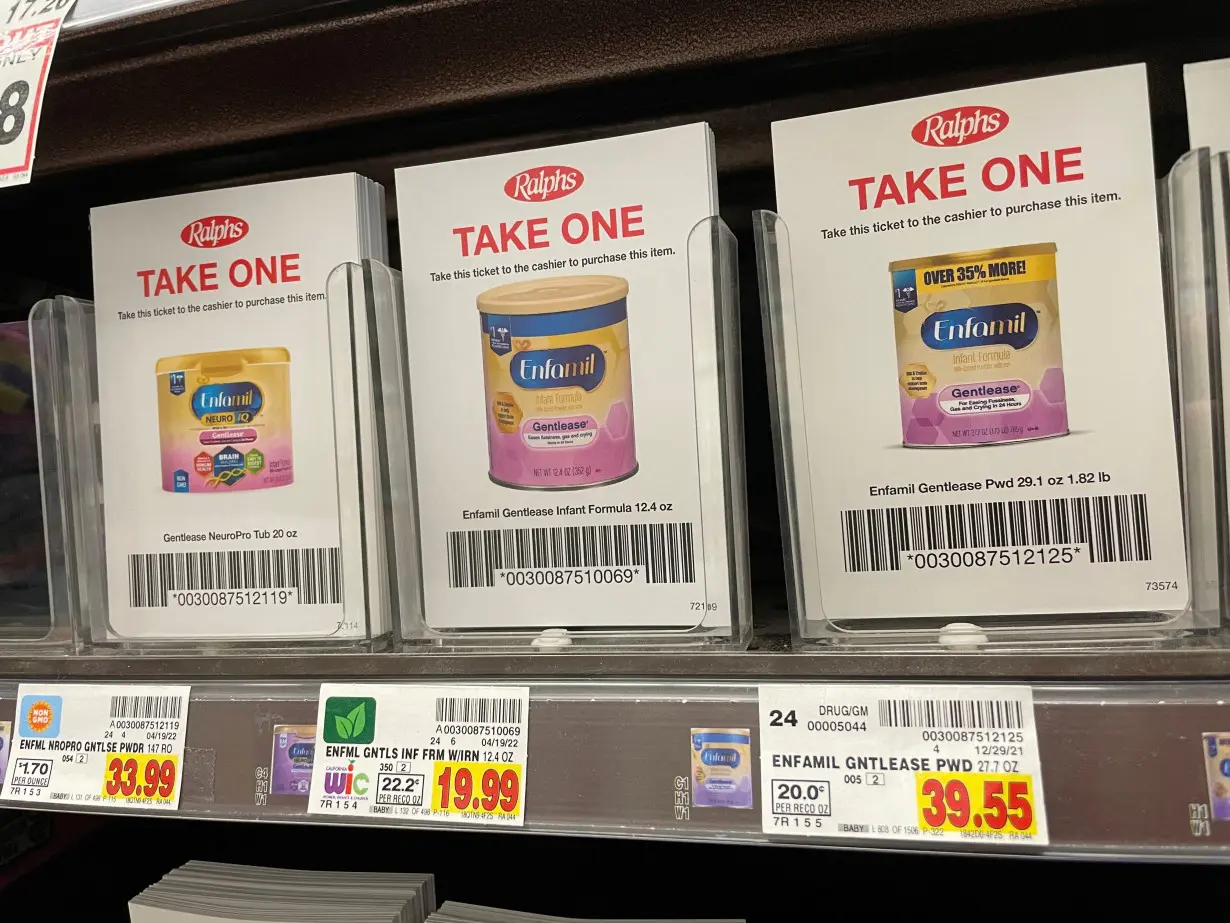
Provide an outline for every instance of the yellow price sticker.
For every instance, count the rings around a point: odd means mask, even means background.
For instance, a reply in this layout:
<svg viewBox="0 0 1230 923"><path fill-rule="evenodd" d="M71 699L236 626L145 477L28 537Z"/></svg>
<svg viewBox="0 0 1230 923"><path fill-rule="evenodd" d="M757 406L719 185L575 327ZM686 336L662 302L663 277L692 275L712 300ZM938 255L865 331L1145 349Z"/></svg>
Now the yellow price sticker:
<svg viewBox="0 0 1230 923"><path fill-rule="evenodd" d="M452 814L491 815L502 817L516 817L522 812L522 765L476 762L438 761L434 763L433 778L432 809Z"/></svg>
<svg viewBox="0 0 1230 923"><path fill-rule="evenodd" d="M938 773L918 772L916 776L916 792L920 829L925 830L1002 833L1019 836L1036 836L1037 824L1032 776L1019 774Z"/></svg>
<svg viewBox="0 0 1230 923"><path fill-rule="evenodd" d="M108 753L105 758L102 792L104 799L131 802L161 803L174 801L178 779L178 757L174 755L157 754Z"/></svg>

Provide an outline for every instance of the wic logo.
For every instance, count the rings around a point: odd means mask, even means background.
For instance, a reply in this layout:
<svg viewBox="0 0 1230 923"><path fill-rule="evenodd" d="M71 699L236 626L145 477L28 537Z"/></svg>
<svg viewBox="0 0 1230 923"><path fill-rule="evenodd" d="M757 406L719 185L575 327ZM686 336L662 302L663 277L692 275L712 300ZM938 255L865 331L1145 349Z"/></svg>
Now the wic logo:
<svg viewBox="0 0 1230 923"><path fill-rule="evenodd" d="M232 216L219 215L198 219L185 226L181 232L180 238L183 243L196 248L214 248L229 245L237 242L247 235L250 225L242 219Z"/></svg>
<svg viewBox="0 0 1230 923"><path fill-rule="evenodd" d="M911 130L911 136L917 143L934 147L946 147L970 144L985 140L1003 131L1010 121L1007 113L995 107L956 107L937 112L918 121Z"/></svg>
<svg viewBox="0 0 1230 923"><path fill-rule="evenodd" d="M504 186L504 193L515 200L526 202L537 202L554 200L570 194L580 189L584 181L584 177L581 171L572 167L556 165L549 165L532 168L516 174L508 179Z"/></svg>

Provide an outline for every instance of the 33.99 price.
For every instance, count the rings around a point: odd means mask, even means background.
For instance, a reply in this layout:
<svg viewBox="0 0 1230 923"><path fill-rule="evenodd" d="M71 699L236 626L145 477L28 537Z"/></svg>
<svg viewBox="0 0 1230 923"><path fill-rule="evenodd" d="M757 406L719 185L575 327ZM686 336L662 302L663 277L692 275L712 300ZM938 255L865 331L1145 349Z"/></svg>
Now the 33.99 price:
<svg viewBox="0 0 1230 923"><path fill-rule="evenodd" d="M106 758L104 773L103 794L106 798L154 801L167 801L172 800L177 782L178 758L174 756L110 753Z"/></svg>
<svg viewBox="0 0 1230 923"><path fill-rule="evenodd" d="M959 773L950 774L916 773L916 789L920 828L924 830L999 833L1030 836L1037 834L1032 777L1028 775Z"/></svg>

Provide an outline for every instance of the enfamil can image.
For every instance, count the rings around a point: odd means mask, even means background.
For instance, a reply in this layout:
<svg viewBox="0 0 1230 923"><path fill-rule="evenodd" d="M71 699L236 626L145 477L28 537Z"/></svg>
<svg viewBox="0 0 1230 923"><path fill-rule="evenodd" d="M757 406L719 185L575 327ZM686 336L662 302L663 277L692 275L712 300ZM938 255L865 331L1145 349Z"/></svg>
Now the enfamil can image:
<svg viewBox="0 0 1230 923"><path fill-rule="evenodd" d="M290 399L289 351L278 346L166 357L156 362L163 491L178 493L212 493L280 487L293 483Z"/></svg>
<svg viewBox="0 0 1230 923"><path fill-rule="evenodd" d="M1055 243L1040 243L892 262L889 267L892 283L903 444L908 447L941 447L1014 442L1068 434L1068 418L1060 336Z"/></svg>
<svg viewBox="0 0 1230 923"><path fill-rule="evenodd" d="M1210 803L1213 819L1221 821L1230 820L1230 731L1229 732L1205 733L1201 736L1205 752L1206 777L1208 784Z"/></svg>
<svg viewBox="0 0 1230 923"><path fill-rule="evenodd" d="M697 807L716 807L753 808L751 762L751 737L748 728L692 728L691 735L692 804Z"/></svg>
<svg viewBox="0 0 1230 923"><path fill-rule="evenodd" d="M506 487L529 489L573 489L612 483L632 476L637 472L627 317L628 282L621 277L596 275L546 278L516 282L482 292L476 299L480 315L485 388L485 408L491 480Z"/></svg>

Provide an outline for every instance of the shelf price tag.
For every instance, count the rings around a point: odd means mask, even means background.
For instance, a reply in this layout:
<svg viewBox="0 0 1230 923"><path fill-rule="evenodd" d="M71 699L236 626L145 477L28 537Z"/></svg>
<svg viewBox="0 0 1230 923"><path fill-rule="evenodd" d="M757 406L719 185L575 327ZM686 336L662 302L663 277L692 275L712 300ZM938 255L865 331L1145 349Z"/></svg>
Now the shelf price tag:
<svg viewBox="0 0 1230 923"><path fill-rule="evenodd" d="M114 806L147 809L176 810L180 799L180 773L185 745L190 686L39 684L20 684L3 795L5 799L51 805L75 806Z"/></svg>
<svg viewBox="0 0 1230 923"><path fill-rule="evenodd" d="M528 687L397 684L322 684L318 707L317 732L308 813L497 825L523 825L529 694Z"/></svg>
<svg viewBox="0 0 1230 923"><path fill-rule="evenodd" d="M957 840L1012 844L1046 845L1048 837L1031 688L1025 686L878 684L772 684L759 687L762 821L764 833L848 839L914 841Z"/></svg>
<svg viewBox="0 0 1230 923"><path fill-rule="evenodd" d="M52 60L63 22L71 11L75 0L0 0L0 186L26 184L30 180L44 94Z"/></svg>

